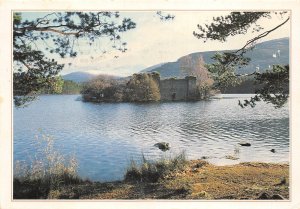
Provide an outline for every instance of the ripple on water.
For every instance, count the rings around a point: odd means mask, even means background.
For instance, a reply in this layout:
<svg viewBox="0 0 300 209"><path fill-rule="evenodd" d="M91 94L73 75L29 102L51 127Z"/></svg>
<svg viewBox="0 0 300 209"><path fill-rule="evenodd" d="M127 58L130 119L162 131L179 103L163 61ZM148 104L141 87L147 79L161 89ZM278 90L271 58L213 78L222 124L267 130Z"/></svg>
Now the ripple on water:
<svg viewBox="0 0 300 209"><path fill-rule="evenodd" d="M39 128L44 133L52 135L55 139L58 148L65 154L75 154L79 162L79 174L90 179L104 181L121 179L131 159L140 160L142 155L153 160L177 154L184 151L190 159L198 159L204 156L210 157L210 161L217 164L227 164L248 161L280 162L289 160L289 119L288 106L280 109L275 109L271 106L266 104L258 104L256 108L242 109L237 105L238 99L234 97L218 100L187 103L183 102L173 103L131 104L127 103L113 104L95 104L76 101L77 96L43 96L36 102L26 108L14 110L14 160L28 160L36 152L34 136L39 133ZM171 151L163 152L152 145L162 141L170 143ZM234 162L223 158L227 155L233 155L238 148L239 160ZM251 143L252 147L242 147L237 144L243 140ZM273 147L276 151L275 153L269 152Z"/></svg>

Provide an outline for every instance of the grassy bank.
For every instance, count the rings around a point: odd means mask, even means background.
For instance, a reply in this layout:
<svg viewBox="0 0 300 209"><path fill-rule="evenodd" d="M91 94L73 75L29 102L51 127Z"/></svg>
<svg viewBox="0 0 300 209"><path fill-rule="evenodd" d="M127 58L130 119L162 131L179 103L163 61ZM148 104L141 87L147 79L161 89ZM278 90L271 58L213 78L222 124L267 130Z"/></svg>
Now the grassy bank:
<svg viewBox="0 0 300 209"><path fill-rule="evenodd" d="M46 196L41 196L38 198L65 199L203 199L207 200L214 199L276 199L289 198L289 164L257 163L243 163L235 165L225 166L216 166L208 163L202 160L197 160L187 161L183 155L171 159L152 162L145 159L139 164L133 162L126 172L124 180L120 181L104 183L78 180L74 181L69 184L61 184L61 187L50 188ZM14 191L14 198L27 199L25 189L29 195L30 185L24 186L24 182L18 182L19 189ZM22 194L22 198L17 194Z"/></svg>

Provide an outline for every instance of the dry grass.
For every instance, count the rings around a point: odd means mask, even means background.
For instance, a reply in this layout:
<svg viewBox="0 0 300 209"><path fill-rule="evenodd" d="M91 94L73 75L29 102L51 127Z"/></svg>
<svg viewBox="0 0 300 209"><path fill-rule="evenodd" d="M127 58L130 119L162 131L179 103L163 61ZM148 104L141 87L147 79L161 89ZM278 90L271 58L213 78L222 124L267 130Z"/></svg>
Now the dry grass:
<svg viewBox="0 0 300 209"><path fill-rule="evenodd" d="M186 159L185 153L184 152L173 158L167 159L163 159L156 161L152 161L148 160L143 156L141 164L134 161L131 162L131 164L127 170L125 176L125 181L128 182L135 182L139 183L146 182L156 182L175 172L179 171L185 168L185 167L188 162Z"/></svg>
<svg viewBox="0 0 300 209"><path fill-rule="evenodd" d="M14 174L13 191L13 195L15 199L39 199L52 198L58 196L57 191L66 185L75 185L84 182L77 176L77 160L73 157L67 157L59 153L54 147L54 139L48 135L36 136L38 151L39 149L42 155L35 156L31 163L25 164L20 162L16 162L14 166Z"/></svg>
<svg viewBox="0 0 300 209"><path fill-rule="evenodd" d="M175 170L159 179L157 182L133 182L124 181L105 183L88 182L75 186L70 185L63 188L58 192L55 198L96 199L203 199L207 200L216 199L236 199L234 200L244 199L255 200L263 193L267 193L271 195L277 194L287 199L289 198L289 184L288 180L289 164L253 163L244 163L228 166L214 166L202 160L194 160L188 162L186 166L180 170ZM287 180L284 184L281 184L283 178Z"/></svg>
<svg viewBox="0 0 300 209"><path fill-rule="evenodd" d="M288 181L284 184L280 185L281 179L288 179L289 167L287 164L254 163L242 163L237 165L225 166L216 166L208 164L200 168L197 168L199 161L191 161L190 170L183 172L174 179L168 182L166 186L168 188L178 187L180 184L189 185L191 193L185 197L188 199L257 199L261 193L265 192L271 194L279 194L285 198L289 198L289 185Z"/></svg>

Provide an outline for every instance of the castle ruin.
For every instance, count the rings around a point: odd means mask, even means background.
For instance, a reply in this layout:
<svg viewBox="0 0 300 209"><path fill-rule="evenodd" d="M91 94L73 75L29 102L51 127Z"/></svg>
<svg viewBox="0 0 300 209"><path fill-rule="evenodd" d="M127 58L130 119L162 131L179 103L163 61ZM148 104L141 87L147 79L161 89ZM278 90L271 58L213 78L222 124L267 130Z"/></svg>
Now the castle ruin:
<svg viewBox="0 0 300 209"><path fill-rule="evenodd" d="M174 101L191 100L195 100L198 98L196 81L196 77L192 76L187 76L186 78L180 79L172 78L159 80L159 85L161 97L162 102L163 101Z"/></svg>

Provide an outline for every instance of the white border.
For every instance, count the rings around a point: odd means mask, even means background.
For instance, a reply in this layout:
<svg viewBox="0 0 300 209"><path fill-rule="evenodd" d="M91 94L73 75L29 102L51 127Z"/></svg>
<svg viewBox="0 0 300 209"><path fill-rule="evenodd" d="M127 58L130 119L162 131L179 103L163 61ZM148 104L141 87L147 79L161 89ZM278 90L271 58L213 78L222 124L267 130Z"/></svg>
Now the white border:
<svg viewBox="0 0 300 209"><path fill-rule="evenodd" d="M143 0L130 0L126 1L118 0L104 0L100 2L89 0L82 1L52 0L15 1L11 0L0 0L0 98L0 166L0 209L32 209L65 208L112 208L125 208L123 209L146 208L152 209L159 208L169 209L186 208L229 208L233 209L238 208L248 209L253 208L276 209L300 209L300 181L299 177L300 159L299 144L300 146L300 132L296 130L300 125L300 117L298 108L300 103L300 79L298 67L300 64L299 54L300 50L300 0L235 0L180 0L153 0L149 1ZM290 201L281 202L271 201L166 201L88 201L11 201L11 163L12 159L11 146L12 142L11 93L11 49L11 10L97 10L292 10L292 32L290 42L290 57L291 79L290 86L292 95L290 102L290 125L292 160L291 169L292 183L291 188Z"/></svg>

